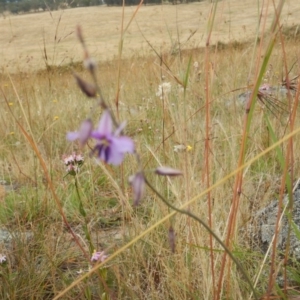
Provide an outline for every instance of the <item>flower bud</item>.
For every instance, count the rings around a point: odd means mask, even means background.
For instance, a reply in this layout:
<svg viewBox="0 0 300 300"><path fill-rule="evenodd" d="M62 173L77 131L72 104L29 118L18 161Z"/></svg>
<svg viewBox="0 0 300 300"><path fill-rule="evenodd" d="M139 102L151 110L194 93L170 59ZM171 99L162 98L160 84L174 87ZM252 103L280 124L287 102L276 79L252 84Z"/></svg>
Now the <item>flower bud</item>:
<svg viewBox="0 0 300 300"><path fill-rule="evenodd" d="M175 232L172 226L170 226L168 236L170 246L172 253L175 253Z"/></svg>
<svg viewBox="0 0 300 300"><path fill-rule="evenodd" d="M138 206L144 194L145 188L145 183L144 174L141 172L139 172L129 178L129 181L132 187L134 196L134 200L133 202L134 206Z"/></svg>
<svg viewBox="0 0 300 300"><path fill-rule="evenodd" d="M159 175L166 176L177 176L182 175L182 172L179 170L168 167L165 167L164 166L156 168L155 173Z"/></svg>
<svg viewBox="0 0 300 300"><path fill-rule="evenodd" d="M82 44L84 44L84 42L82 32L81 27L79 24L76 29L76 31L77 37Z"/></svg>
<svg viewBox="0 0 300 300"><path fill-rule="evenodd" d="M84 61L84 67L92 73L94 72L96 68L96 64L95 60L89 57L87 57Z"/></svg>
<svg viewBox="0 0 300 300"><path fill-rule="evenodd" d="M80 78L78 75L74 74L74 76L78 85L83 93L87 95L87 96L93 98L94 96L95 98L97 93L96 89L94 85L87 82Z"/></svg>

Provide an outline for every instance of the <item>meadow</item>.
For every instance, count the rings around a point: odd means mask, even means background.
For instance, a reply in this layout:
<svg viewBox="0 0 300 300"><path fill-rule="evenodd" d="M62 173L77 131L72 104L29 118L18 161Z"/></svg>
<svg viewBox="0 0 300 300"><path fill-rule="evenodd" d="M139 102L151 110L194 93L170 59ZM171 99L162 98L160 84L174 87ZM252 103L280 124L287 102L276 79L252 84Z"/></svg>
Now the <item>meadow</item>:
<svg viewBox="0 0 300 300"><path fill-rule="evenodd" d="M0 197L0 299L300 299L299 261L289 256L288 248L280 252L276 247L276 238L268 253L262 252L250 229L255 213L276 199L281 206L283 196L291 190L300 173L299 156L298 80L288 82L299 74L299 24L297 20L300 5L295 1L276 1L276 11L272 1L234 1L204 2L190 4L126 7L92 7L14 16L2 16L0 20L0 86L1 90ZM127 153L121 166L110 165L90 154L96 143L90 139L84 147L65 138L68 132L76 131L88 116L96 126L103 113L102 100L109 106L117 124L127 121L124 134L134 141L137 155ZM147 178L147 185L138 206L134 204L137 192L127 179L138 172ZM74 153L83 156L83 163L75 173L67 172L64 159ZM265 84L280 88L285 78L289 92L284 96L277 94L271 97L258 88ZM183 176L158 176L157 166L167 166L181 171ZM96 77L82 62L91 57L97 62ZM87 82L93 87L100 85L92 97L86 97ZM87 50L83 48L78 36L78 23L81 27ZM238 95L247 91L254 91L245 104ZM82 90L74 78L74 73L83 80ZM92 261L96 253L103 255Z"/></svg>

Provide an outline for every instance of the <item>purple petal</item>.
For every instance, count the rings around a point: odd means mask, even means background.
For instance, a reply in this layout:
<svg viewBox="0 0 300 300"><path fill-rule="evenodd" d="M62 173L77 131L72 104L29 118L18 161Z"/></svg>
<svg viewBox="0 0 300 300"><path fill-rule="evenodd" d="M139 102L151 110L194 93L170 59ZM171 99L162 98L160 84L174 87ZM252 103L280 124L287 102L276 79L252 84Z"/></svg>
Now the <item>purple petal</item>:
<svg viewBox="0 0 300 300"><path fill-rule="evenodd" d="M112 134L113 126L113 124L111 116L108 110L105 110L101 118L98 126L98 130L96 131L102 135L108 135L108 136Z"/></svg>
<svg viewBox="0 0 300 300"><path fill-rule="evenodd" d="M121 136L123 137L111 137L110 142L110 144L105 151L105 153L102 153L104 152L103 150L100 154L100 158L108 163L115 165L117 165L121 164L124 158L124 153L128 153L126 152L133 153L134 151L134 145L133 141L129 138L125 136Z"/></svg>
<svg viewBox="0 0 300 300"><path fill-rule="evenodd" d="M92 130L90 137L95 139L98 140L102 140L106 138L106 136L102 134L95 130L93 132Z"/></svg>
<svg viewBox="0 0 300 300"><path fill-rule="evenodd" d="M80 128L79 131L79 138L78 136L81 146L85 145L88 139L90 138L92 130L93 130L93 124L91 120L89 118L82 123Z"/></svg>
<svg viewBox="0 0 300 300"><path fill-rule="evenodd" d="M110 163L111 154L112 150L111 152L111 147L107 146L103 146L102 149L102 156L104 161L108 163Z"/></svg>
<svg viewBox="0 0 300 300"><path fill-rule="evenodd" d="M93 152L97 152L98 159L99 159L109 164L117 165L121 164L124 158L124 154L118 151L118 149L109 145L98 144L95 148Z"/></svg>
<svg viewBox="0 0 300 300"><path fill-rule="evenodd" d="M78 132L71 132L67 133L67 139L71 141L77 140L78 138L82 147L87 141L89 137L90 138L93 127L92 121L89 119L88 119L84 121L83 122Z"/></svg>
<svg viewBox="0 0 300 300"><path fill-rule="evenodd" d="M67 138L69 141L73 141L79 138L79 133L77 132L68 132L67 134Z"/></svg>
<svg viewBox="0 0 300 300"><path fill-rule="evenodd" d="M120 137L114 137L111 139L112 147L118 149L118 152L124 153L129 152L127 153L132 153L136 150L135 149L134 143L132 139L126 136L122 136Z"/></svg>
<svg viewBox="0 0 300 300"><path fill-rule="evenodd" d="M110 154L109 155L110 151L109 146L104 145L104 144L101 143L96 145L93 151L95 154L95 151L99 159L106 162L107 163L109 158Z"/></svg>
<svg viewBox="0 0 300 300"><path fill-rule="evenodd" d="M111 147L110 146L109 153L108 157L106 161L107 163L112 164L116 166L121 164L124 158L124 153L118 151L118 149Z"/></svg>

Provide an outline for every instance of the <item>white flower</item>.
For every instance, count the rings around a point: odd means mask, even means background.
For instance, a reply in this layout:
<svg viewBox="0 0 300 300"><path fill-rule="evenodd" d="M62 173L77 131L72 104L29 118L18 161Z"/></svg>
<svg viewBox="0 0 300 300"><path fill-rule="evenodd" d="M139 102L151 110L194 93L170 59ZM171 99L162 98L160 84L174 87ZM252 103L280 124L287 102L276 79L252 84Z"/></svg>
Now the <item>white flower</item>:
<svg viewBox="0 0 300 300"><path fill-rule="evenodd" d="M169 82L165 82L161 84L158 87L158 91L156 92L156 96L159 97L161 98L159 99L163 99L163 97L167 95L171 92L171 83Z"/></svg>
<svg viewBox="0 0 300 300"><path fill-rule="evenodd" d="M7 258L6 260L6 256L0 253L0 264L4 263L5 261L6 263Z"/></svg>
<svg viewBox="0 0 300 300"><path fill-rule="evenodd" d="M179 145L175 145L174 148L174 152L181 152L185 150L186 150L186 146L181 144Z"/></svg>

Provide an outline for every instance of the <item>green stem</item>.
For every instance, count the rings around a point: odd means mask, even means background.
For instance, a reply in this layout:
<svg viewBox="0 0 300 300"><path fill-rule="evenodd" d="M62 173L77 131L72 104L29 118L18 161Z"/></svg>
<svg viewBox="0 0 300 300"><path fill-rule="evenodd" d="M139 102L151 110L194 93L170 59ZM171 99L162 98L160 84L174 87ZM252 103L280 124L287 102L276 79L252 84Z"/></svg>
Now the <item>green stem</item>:
<svg viewBox="0 0 300 300"><path fill-rule="evenodd" d="M75 186L76 192L79 202L79 210L80 214L84 217L84 222L85 222L83 226L84 231L86 238L87 239L89 243L90 252L91 254L94 250L95 249L92 242L90 234L88 228L88 222L86 216L86 212L85 212L83 204L81 198L78 185L77 177L75 177Z"/></svg>
<svg viewBox="0 0 300 300"><path fill-rule="evenodd" d="M247 273L244 269L240 263L234 256L229 249L222 241L211 229L205 222L195 215L189 211L180 209L174 206L165 199L150 183L145 176L145 182L152 191L170 208L179 213L184 214L190 217L202 225L217 241L229 256L236 265L243 275L248 283L253 293L255 299L258 300L259 298L255 289Z"/></svg>

